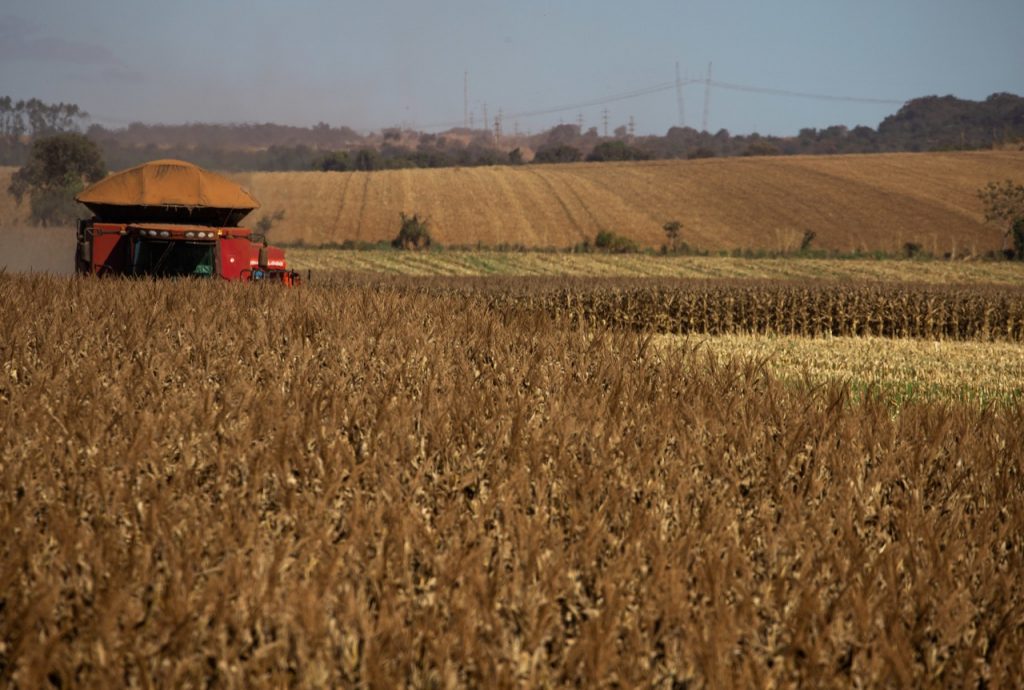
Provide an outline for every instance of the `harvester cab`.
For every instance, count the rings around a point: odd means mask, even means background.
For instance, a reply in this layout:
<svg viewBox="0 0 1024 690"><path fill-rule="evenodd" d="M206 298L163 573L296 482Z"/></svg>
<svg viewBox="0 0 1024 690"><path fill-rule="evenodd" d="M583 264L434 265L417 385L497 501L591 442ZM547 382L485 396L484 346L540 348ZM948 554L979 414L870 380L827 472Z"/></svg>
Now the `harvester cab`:
<svg viewBox="0 0 1024 690"><path fill-rule="evenodd" d="M280 265L271 265L271 252L275 249L270 247L264 237L257 243L258 249L256 266L242 271L242 279L251 282L281 283L288 286L293 286L301 283L301 278L298 273L284 267L283 256Z"/></svg>
<svg viewBox="0 0 1024 690"><path fill-rule="evenodd" d="M259 206L258 202L241 187L223 177L184 162L166 160L149 163L115 174L85 190L76 198L94 213L94 217L80 222L77 235L76 270L80 273L165 277L221 278L232 281L269 281L291 286L300 283L298 274L287 268L283 250L268 245L263 238L255 238L250 230L238 225L244 216Z"/></svg>

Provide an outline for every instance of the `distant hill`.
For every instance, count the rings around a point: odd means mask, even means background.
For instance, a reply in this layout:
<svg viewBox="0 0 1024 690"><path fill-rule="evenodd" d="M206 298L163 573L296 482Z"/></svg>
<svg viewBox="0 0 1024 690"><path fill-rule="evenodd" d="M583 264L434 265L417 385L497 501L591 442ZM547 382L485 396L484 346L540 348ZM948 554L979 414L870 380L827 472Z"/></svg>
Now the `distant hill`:
<svg viewBox="0 0 1024 690"><path fill-rule="evenodd" d="M802 155L1024 148L1024 98L1001 92L978 102L949 97L929 96L909 101L896 113L884 119L878 127L833 125L822 129L804 128L795 136L733 135L724 129L714 133L674 126L663 136L632 136L625 125L614 128L614 136L602 136L594 126L584 131L576 124L562 124L534 136L502 136L498 141L493 131L458 128L435 134L391 127L362 136L349 127L320 123L309 128L268 123L151 125L136 123L116 130L93 124L86 133L99 144L109 168L117 170L160 157L182 158L208 168L232 171L257 170L275 171L312 170L338 171L512 165L529 162L570 163L581 160L610 161L780 155ZM75 128L87 116L74 104L48 104L35 100L16 102L0 97L0 164L19 165L24 159L31 136Z"/></svg>
<svg viewBox="0 0 1024 690"><path fill-rule="evenodd" d="M657 158L855 153L910 152L1001 148L1009 144L1024 145L1024 98L1011 94L995 94L980 102L959 99L952 96L930 96L909 101L895 114L885 118L876 130L865 126L850 128L840 125L820 129L804 128L794 138L755 135L733 136L723 129L715 134L699 132L691 128L671 128L665 137L648 137L638 140L636 145L651 152Z"/></svg>
<svg viewBox="0 0 1024 690"><path fill-rule="evenodd" d="M941 152L937 153L739 158L711 160L593 163L363 172L252 172L231 174L259 198L263 207L245 220L252 226L265 215L285 211L270 233L273 240L313 245L389 241L398 233L400 212L425 214L431 221L435 239L445 245L514 245L565 248L593 239L601 229L623 234L646 247L658 247L666 240L661 226L670 219L682 222L681 239L700 250L796 250L806 231L815 233L812 249L897 252L910 241L935 254L982 254L1002 247L1001 229L982 222L982 208L975 191L989 181L1010 178L1024 181L1024 151ZM12 197L0 193L0 230L28 224L28 202L16 207ZM0 168L0 188L6 188L14 168Z"/></svg>
<svg viewBox="0 0 1024 690"><path fill-rule="evenodd" d="M630 136L623 125L612 138L601 136L596 128L582 129L576 124L563 124L534 136L504 136L498 142L491 131L460 128L436 135L393 128L362 136L349 129L323 125L307 128L266 125L134 125L117 131L94 126L88 132L100 144L111 168L135 165L157 154L183 157L204 166L228 170L366 170L515 164L535 160L547 162L601 161L779 155L802 155L992 149L1024 143L1024 98L1006 93L993 95L981 102L934 96L914 99L874 128L837 125L821 129L805 128L793 137L733 135L724 129L714 133L673 126L664 136Z"/></svg>
<svg viewBox="0 0 1024 690"><path fill-rule="evenodd" d="M944 153L776 157L748 159L571 164L334 173L241 173L233 176L258 197L264 206L247 221L254 224L263 214L284 210L284 219L275 224L271 236L277 241L316 245L349 241L373 242L390 240L397 234L400 212L421 214L431 219L435 239L445 245L513 245L566 248L592 239L602 229L625 235L644 246L658 247L666 240L661 226L670 219L682 222L682 240L704 250L749 249L795 251L806 231L816 233L812 248L845 251L898 251L910 241L935 254L978 254L1001 248L1001 230L984 222L976 190L991 179L1024 178L1024 152L1006 151Z"/></svg>
<svg viewBox="0 0 1024 690"><path fill-rule="evenodd" d="M952 96L919 98L909 102L894 115L885 118L878 128L878 138L888 150L924 151L991 148L1003 143L1024 140L1024 98L1008 93L990 95L985 101L977 102L958 99Z"/></svg>

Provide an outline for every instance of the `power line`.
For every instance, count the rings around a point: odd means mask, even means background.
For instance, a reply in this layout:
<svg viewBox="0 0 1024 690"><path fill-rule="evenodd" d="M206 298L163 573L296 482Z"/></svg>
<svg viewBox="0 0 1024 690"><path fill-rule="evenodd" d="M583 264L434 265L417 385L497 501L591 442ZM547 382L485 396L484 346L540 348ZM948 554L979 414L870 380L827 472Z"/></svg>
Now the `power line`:
<svg viewBox="0 0 1024 690"><path fill-rule="evenodd" d="M680 66L677 60L675 64L676 88L676 92L678 113L679 125L681 127L685 127L685 117L682 81L680 74Z"/></svg>
<svg viewBox="0 0 1024 690"><path fill-rule="evenodd" d="M903 105L906 101L902 100L805 92L717 81L711 78L709 65L709 76L702 78L687 78L654 84L645 87L617 93L598 98L545 108L511 113L507 117L518 119L524 119L581 110L589 107L602 106L619 101L628 100L698 84L705 86L705 96L709 96L709 91L716 88L725 90L815 100L883 105ZM439 122L423 126L427 129L439 129L456 127L459 123L449 122Z"/></svg>
<svg viewBox="0 0 1024 690"><path fill-rule="evenodd" d="M605 97L558 107L515 113L515 117L525 118L560 113L567 111L576 110L634 98L664 91L675 88L674 81L645 88Z"/></svg>
<svg viewBox="0 0 1024 690"><path fill-rule="evenodd" d="M709 123L710 103L712 80L712 63L708 62L707 76L705 82L704 105L702 123L702 131L707 133Z"/></svg>
<svg viewBox="0 0 1024 690"><path fill-rule="evenodd" d="M832 101L853 102L869 104L894 105L903 105L905 101L890 99L871 98L804 92L734 84L725 82L711 81L712 87L728 90L800 98Z"/></svg>

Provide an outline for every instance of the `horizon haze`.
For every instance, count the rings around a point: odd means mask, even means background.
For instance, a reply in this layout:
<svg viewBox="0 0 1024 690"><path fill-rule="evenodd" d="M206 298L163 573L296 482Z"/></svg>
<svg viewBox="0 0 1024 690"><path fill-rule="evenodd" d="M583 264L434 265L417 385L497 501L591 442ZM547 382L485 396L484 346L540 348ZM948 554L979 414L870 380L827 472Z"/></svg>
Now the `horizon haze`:
<svg viewBox="0 0 1024 690"><path fill-rule="evenodd" d="M902 2L895 7L881 1L822 3L788 0L768 7L756 2L648 1L627 5L600 0L581 9L572 3L527 0L514 4L449 0L428 5L400 0L386 0L369 5L308 0L285 4L267 1L162 3L101 0L86 5L50 0L9 0L0 14L0 95L77 103L91 114L90 121L117 128L131 123L262 122L309 126L321 121L366 132L396 125L432 132L464 124L464 75L468 73L468 110L476 126L502 112L505 132L536 133L563 122L603 128L606 108L609 131L634 119L637 134L660 134L681 123L675 83L677 61L683 78L683 124L702 129L707 65L713 63L708 130L788 136L805 127L876 125L908 99L945 94L978 101L995 92L1024 93L1024 51L1015 30L1024 22L1024 3L988 0L970 5L952 0Z"/></svg>

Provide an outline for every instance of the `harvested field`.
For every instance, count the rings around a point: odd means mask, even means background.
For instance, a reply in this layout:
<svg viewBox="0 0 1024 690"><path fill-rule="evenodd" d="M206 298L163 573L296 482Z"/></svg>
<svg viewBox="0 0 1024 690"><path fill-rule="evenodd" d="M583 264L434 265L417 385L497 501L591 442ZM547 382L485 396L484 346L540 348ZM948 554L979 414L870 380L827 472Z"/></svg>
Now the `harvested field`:
<svg viewBox="0 0 1024 690"><path fill-rule="evenodd" d="M683 224L682 240L706 250L737 249L796 250L806 230L815 232L814 248L844 251L898 251L910 241L935 254L976 254L1001 247L1000 229L982 223L982 207L975 191L991 180L1024 179L1024 153L1011 151L949 153L825 156L587 164L339 173L246 173L233 176L261 199L264 214L283 209L287 214L272 232L277 241L313 244L391 240L398 232L400 212L425 214L432 220L435 239L446 245L520 245L530 247L570 247L606 229L630 237L642 245L656 247L665 241L662 225L673 218Z"/></svg>
<svg viewBox="0 0 1024 690"><path fill-rule="evenodd" d="M414 252L383 250L346 250L319 248L289 247L287 253L289 264L302 270L421 276L562 276L585 277L649 277L719 279L874 281L952 284L1024 284L1024 263L1004 261L908 261L865 259L767 258L664 256L641 254L576 254L545 252L449 251Z"/></svg>
<svg viewBox="0 0 1024 690"><path fill-rule="evenodd" d="M347 279L289 291L215 282L90 280L0 275L0 684L22 687L746 687L1013 686L1024 674L1024 543L1024 429L1018 402L989 405L909 400L895 411L883 398L855 399L843 384L801 386L775 378L761 363L687 347L658 348L647 335L574 323L569 312L544 310L534 283ZM1018 291L966 291L969 306L1019 298ZM916 288L938 304L947 298L939 288ZM848 294L869 300L873 289L854 286Z"/></svg>
<svg viewBox="0 0 1024 690"><path fill-rule="evenodd" d="M802 385L825 385L838 382L848 384L855 395L879 395L899 405L911 400L954 400L985 404L1024 400L1024 344L1005 342L988 343L980 342L930 341L868 337L805 338L797 336L724 335L711 337L690 336L682 339L678 336L661 336L655 341L658 346L670 349L676 347L705 349L724 361L740 358L763 361L768 372L779 379Z"/></svg>

